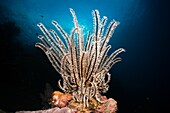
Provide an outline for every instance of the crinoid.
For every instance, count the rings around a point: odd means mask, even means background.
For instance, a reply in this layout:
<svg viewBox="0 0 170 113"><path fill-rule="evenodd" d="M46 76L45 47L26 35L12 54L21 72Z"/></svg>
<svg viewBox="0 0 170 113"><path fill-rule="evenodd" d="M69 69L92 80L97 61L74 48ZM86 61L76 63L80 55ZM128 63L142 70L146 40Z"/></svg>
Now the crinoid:
<svg viewBox="0 0 170 113"><path fill-rule="evenodd" d="M108 18L105 15L101 20L98 10L92 11L93 18L94 30L92 34L89 31L85 42L84 36L82 32L82 28L79 26L77 18L74 10L70 8L70 11L73 17L74 28L72 30L69 36L57 22L53 20L52 23L57 29L61 34L65 42L64 43L54 30L49 30L41 23L38 24L38 26L45 36L39 35L38 38L44 43L36 43L35 46L40 48L44 51L52 65L61 76L63 80L62 86L59 79L58 83L60 88L66 93L72 94L74 101L78 103L82 104L83 108L88 108L91 102L95 103L96 102L101 102L102 104L101 98L101 94L107 92L109 87L108 83L109 83L111 76L109 73L109 71L114 64L122 60L120 57L116 57L118 54L125 51L123 48L120 48L115 51L109 56L107 54L111 47L108 43L116 27L118 26L119 22L115 21L116 20L111 21L107 28L104 35L104 27Z"/></svg>

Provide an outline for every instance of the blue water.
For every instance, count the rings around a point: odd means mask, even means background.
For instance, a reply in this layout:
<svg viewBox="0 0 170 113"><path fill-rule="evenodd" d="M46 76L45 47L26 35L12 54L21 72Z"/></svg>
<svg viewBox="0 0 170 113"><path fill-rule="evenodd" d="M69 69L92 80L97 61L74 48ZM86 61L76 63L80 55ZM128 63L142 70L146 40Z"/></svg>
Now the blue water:
<svg viewBox="0 0 170 113"><path fill-rule="evenodd" d="M0 0L0 25L9 21L13 21L20 31L18 35L14 38L8 39L4 42L8 45L8 41L15 40L19 45L21 49L13 51L16 54L12 54L14 59L14 65L17 62L24 62L19 64L23 69L17 68L17 72L21 70L21 74L25 80L22 84L29 82L28 84L32 84L36 85L35 90L39 93L37 89L44 85L38 85L36 84L44 84L39 81L45 81L47 72L48 75L48 72L54 76L56 72L49 70L51 65L49 65L44 53L43 53L34 47L35 43L41 41L37 38L37 34L43 34L38 28L36 24L41 22L49 29L51 28L56 30L54 26L51 23L52 20L56 20L66 32L70 33L73 27L72 16L69 10L70 7L75 11L80 25L84 28L84 34L85 36L88 30L93 31L93 21L91 12L96 9L99 10L100 17L107 16L108 20L106 26L108 25L110 21L114 19L120 22L120 24L115 31L109 43L113 46L109 53L111 53L115 50L122 47L128 51L120 55L123 60L114 66L110 71L112 75L112 79L110 83L110 88L107 94L108 97L114 98L118 101L119 113L156 113L159 105L155 104L163 101L159 97L167 95L166 91L163 91L162 78L160 75L165 75L166 64L166 60L160 58L167 55L166 50L162 48L169 46L167 40L165 39L166 31L162 28L166 28L166 19L164 19L166 14L162 12L164 7L160 5L163 3L158 0ZM8 110L20 110L33 108L34 109L39 109L38 103L36 108L30 105L22 105L21 108L13 106ZM41 67L33 67L39 65L39 63L47 64L43 71ZM18 86L29 91L31 90L27 88L31 85L25 85L23 86ZM12 48L19 46L15 43L12 43ZM22 104L32 103L25 100ZM12 65L5 64L9 69ZM9 108L4 106L3 104L2 109ZM8 106L6 101L1 101L4 103ZM32 62L32 58L37 60ZM7 61L11 61L6 57ZM22 73L26 73L25 77ZM15 75L19 74L14 72ZM15 104L18 102L12 102ZM41 76L37 74L42 74ZM21 81L21 80L15 79Z"/></svg>
<svg viewBox="0 0 170 113"><path fill-rule="evenodd" d="M31 45L35 43L36 38L34 36L35 32L39 32L39 31L36 26L37 23L41 22L43 23L50 28L52 27L51 22L52 20L56 20L63 28L65 30L69 33L73 26L72 19L72 17L69 11L69 8L73 8L75 11L80 25L84 27L86 31L85 34L88 30L92 31L93 27L92 19L92 15L91 14L92 10L98 9L102 18L102 16L107 16L108 18L108 22L114 19L120 22L121 23L120 28L117 32L125 32L119 30L123 29L127 30L129 25L134 25L132 24L140 23L140 18L142 18L150 12L150 8L148 11L147 6L149 4L153 4L140 0L137 1L133 0L121 0L121 2L117 0L111 0L107 1L103 0L93 0L89 2L90 1L84 0L79 1L69 0L50 0L46 1L38 0L34 1L29 0L25 1L20 0L16 0L12 2L10 0L2 1L1 0L2 7L9 11L9 15L4 15L8 17L5 18L10 18L10 20L12 20L16 21L16 24L21 28L22 32L20 39L21 40L23 44ZM122 43L124 39L120 37L115 39L116 41L121 40Z"/></svg>

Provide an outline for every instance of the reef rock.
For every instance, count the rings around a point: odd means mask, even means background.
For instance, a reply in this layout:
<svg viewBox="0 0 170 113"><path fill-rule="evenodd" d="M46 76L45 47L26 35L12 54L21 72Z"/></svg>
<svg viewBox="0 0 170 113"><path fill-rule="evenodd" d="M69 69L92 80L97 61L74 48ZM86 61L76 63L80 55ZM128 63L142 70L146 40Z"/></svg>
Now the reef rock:
<svg viewBox="0 0 170 113"><path fill-rule="evenodd" d="M70 108L66 107L62 108L54 107L56 108L53 108L45 110L29 111L18 111L14 113L74 113L76 112L72 112Z"/></svg>
<svg viewBox="0 0 170 113"><path fill-rule="evenodd" d="M116 113L117 109L117 102L113 99L111 98L107 99L106 96L102 96L102 102L100 103L99 104L96 109L96 112L94 113Z"/></svg>
<svg viewBox="0 0 170 113"><path fill-rule="evenodd" d="M18 111L14 113L116 113L117 109L117 103L114 99L110 98L108 100L106 96L101 96L101 98L100 102L94 101L96 100L92 98L90 102L89 100L89 106L86 108L84 108L82 103L77 102L73 99L71 94L66 93L62 93L58 91L55 91L52 96L52 100L51 105L52 103L52 108L43 110L31 111Z"/></svg>

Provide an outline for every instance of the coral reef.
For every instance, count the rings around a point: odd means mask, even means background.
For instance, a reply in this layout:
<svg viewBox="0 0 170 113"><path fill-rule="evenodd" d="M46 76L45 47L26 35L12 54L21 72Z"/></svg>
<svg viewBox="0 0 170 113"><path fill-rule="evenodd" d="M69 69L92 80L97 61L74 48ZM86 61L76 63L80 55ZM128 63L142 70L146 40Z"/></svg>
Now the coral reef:
<svg viewBox="0 0 170 113"><path fill-rule="evenodd" d="M73 99L71 94L65 94L58 91L55 91L52 96L53 101L51 103L53 108L49 109L33 111L18 111L15 113L116 113L117 109L117 103L114 99L110 98L108 100L106 96L102 96L100 102L98 102L94 99L93 98L90 102L89 100L89 106L85 108L83 104L78 102Z"/></svg>
<svg viewBox="0 0 170 113"><path fill-rule="evenodd" d="M38 37L43 43L36 43L35 47L38 47L44 51L52 65L55 69L61 76L63 80L61 86L61 80L57 81L60 88L64 93L57 91L53 92L51 101L50 103L54 108L44 111L60 113L59 111L66 112L65 109L66 109L68 113L84 113L82 112L91 113L115 113L117 110L117 103L113 98L108 99L104 96L101 95L107 92L109 87L108 83L110 82L111 76L109 71L113 65L122 59L116 55L126 51L122 48L120 48L115 51L108 57L108 52L111 47L108 43L116 27L118 26L119 22L115 21L116 20L111 21L105 32L104 27L107 21L107 17L105 15L101 20L98 9L93 11L92 10L94 31L91 33L89 30L87 37L88 38L84 38L83 31L79 24L74 10L70 8L70 11L73 17L74 28L71 30L71 34L69 36L57 22L53 20L52 23L57 29L61 34L64 39L63 41L53 29L48 30L42 23L39 23L38 26L45 36L39 35Z"/></svg>

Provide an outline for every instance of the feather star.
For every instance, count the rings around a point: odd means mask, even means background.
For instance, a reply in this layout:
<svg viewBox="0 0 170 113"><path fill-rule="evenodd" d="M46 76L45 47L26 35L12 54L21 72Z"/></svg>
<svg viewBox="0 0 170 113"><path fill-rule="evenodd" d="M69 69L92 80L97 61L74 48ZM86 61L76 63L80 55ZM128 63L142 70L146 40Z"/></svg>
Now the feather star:
<svg viewBox="0 0 170 113"><path fill-rule="evenodd" d="M64 92L72 94L74 99L78 102L83 103L84 107L89 107L88 101L94 98L100 103L100 98L102 93L106 93L109 87L108 83L109 83L111 76L109 73L109 71L114 64L122 60L120 57L116 57L120 52L125 52L126 49L120 48L115 51L109 56L107 54L111 47L108 43L115 29L119 24L119 22L112 20L108 26L104 35L104 27L107 21L107 17L105 15L101 20L98 9L92 11L94 29L93 33L89 32L86 39L86 44L84 38L81 27L79 26L77 18L74 10L70 8L70 11L73 17L74 27L69 36L57 22L53 20L52 23L57 29L61 34L64 39L65 44L54 30L48 30L41 22L37 25L40 29L43 32L44 36L40 35L38 37L43 43L36 43L35 46L40 48L44 51L52 65L55 69L61 76L63 80L63 84L61 86L61 80L58 81L59 86Z"/></svg>

